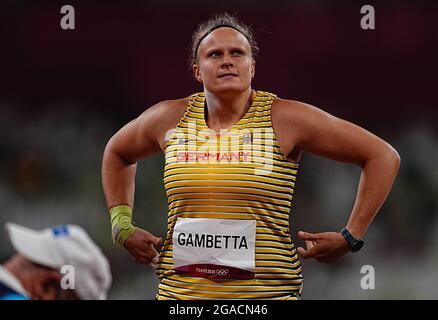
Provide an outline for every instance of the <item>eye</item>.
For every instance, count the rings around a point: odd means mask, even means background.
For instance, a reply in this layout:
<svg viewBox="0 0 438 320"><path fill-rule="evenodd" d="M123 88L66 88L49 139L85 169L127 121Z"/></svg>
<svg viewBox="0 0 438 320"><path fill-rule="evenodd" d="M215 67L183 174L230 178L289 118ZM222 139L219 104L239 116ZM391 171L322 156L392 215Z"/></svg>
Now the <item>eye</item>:
<svg viewBox="0 0 438 320"><path fill-rule="evenodd" d="M209 56L215 58L221 57L219 56L221 55L219 51L214 51L210 53Z"/></svg>
<svg viewBox="0 0 438 320"><path fill-rule="evenodd" d="M234 50L232 53L233 56L240 56L244 53L242 51L238 50Z"/></svg>

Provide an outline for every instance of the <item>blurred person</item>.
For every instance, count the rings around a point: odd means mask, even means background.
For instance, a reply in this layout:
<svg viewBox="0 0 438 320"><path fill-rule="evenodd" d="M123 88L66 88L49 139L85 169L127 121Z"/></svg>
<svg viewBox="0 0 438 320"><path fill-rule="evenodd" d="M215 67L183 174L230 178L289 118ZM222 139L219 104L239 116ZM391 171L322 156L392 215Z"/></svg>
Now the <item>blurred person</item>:
<svg viewBox="0 0 438 320"><path fill-rule="evenodd" d="M76 225L61 225L39 231L34 230L12 223L7 223L5 226L12 244L17 253L8 259L0 268L0 300L95 300L106 299L107 293L110 287L112 279L108 261L99 248L82 228ZM63 285L64 276L68 277Z"/></svg>
<svg viewBox="0 0 438 320"><path fill-rule="evenodd" d="M154 267L159 279L157 299L298 299L302 292L303 280L299 256L327 263L337 261L350 251L358 251L362 246L366 231L387 197L399 168L400 158L396 150L385 141L355 124L345 121L309 104L280 98L271 93L252 89L251 83L255 74L255 59L259 49L249 28L232 16L224 14L202 23L192 37L192 70L197 81L203 85L203 91L181 99L163 101L149 108L137 118L125 125L109 140L103 156L102 177L105 196L110 213L113 240L124 246L137 262ZM307 152L327 158L359 166L362 170L355 203L345 227L340 231L314 233L299 231L298 236L306 242L306 248L296 248L291 240L289 221L291 203L301 152ZM167 235L164 240L132 224L137 161L162 151L165 157L164 185L168 199Z"/></svg>

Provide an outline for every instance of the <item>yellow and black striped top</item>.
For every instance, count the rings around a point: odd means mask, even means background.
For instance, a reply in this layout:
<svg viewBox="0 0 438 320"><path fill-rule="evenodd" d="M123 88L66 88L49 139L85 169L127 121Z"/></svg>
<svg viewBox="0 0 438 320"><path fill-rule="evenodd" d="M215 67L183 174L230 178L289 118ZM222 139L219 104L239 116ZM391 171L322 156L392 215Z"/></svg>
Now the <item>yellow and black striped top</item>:
<svg viewBox="0 0 438 320"><path fill-rule="evenodd" d="M191 96L186 110L179 123L167 141L165 152L164 184L168 199L168 213L167 236L160 253L157 271L160 280L156 299L294 299L302 293L302 273L297 251L291 241L289 227L289 217L298 164L289 162L282 153L274 135L271 120L271 105L275 98L273 94L261 91L254 91L252 103L243 117L229 129L223 130L219 134L208 128L204 117L205 99L204 93L196 93ZM173 269L172 238L174 226L178 217L185 218L246 219L256 219L255 274L253 279L230 280L218 282L204 278L177 274Z"/></svg>

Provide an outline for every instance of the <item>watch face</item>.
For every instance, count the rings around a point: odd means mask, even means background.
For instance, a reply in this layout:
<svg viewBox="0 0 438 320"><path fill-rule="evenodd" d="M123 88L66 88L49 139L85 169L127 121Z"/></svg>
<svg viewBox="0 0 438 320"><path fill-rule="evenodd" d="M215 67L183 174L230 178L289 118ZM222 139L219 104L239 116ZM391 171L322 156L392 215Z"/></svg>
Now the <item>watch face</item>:
<svg viewBox="0 0 438 320"><path fill-rule="evenodd" d="M351 249L352 252L356 252L360 250L363 246L364 242L363 240L358 240L356 241L352 244Z"/></svg>

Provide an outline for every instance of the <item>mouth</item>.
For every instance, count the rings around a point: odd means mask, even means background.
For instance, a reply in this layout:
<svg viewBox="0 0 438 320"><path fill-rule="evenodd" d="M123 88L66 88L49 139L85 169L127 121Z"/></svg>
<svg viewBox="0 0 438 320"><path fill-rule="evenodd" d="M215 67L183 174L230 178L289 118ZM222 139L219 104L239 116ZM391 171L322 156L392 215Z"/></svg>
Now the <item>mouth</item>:
<svg viewBox="0 0 438 320"><path fill-rule="evenodd" d="M220 75L219 74L218 78L233 78L238 76L237 74L233 73L225 73Z"/></svg>

